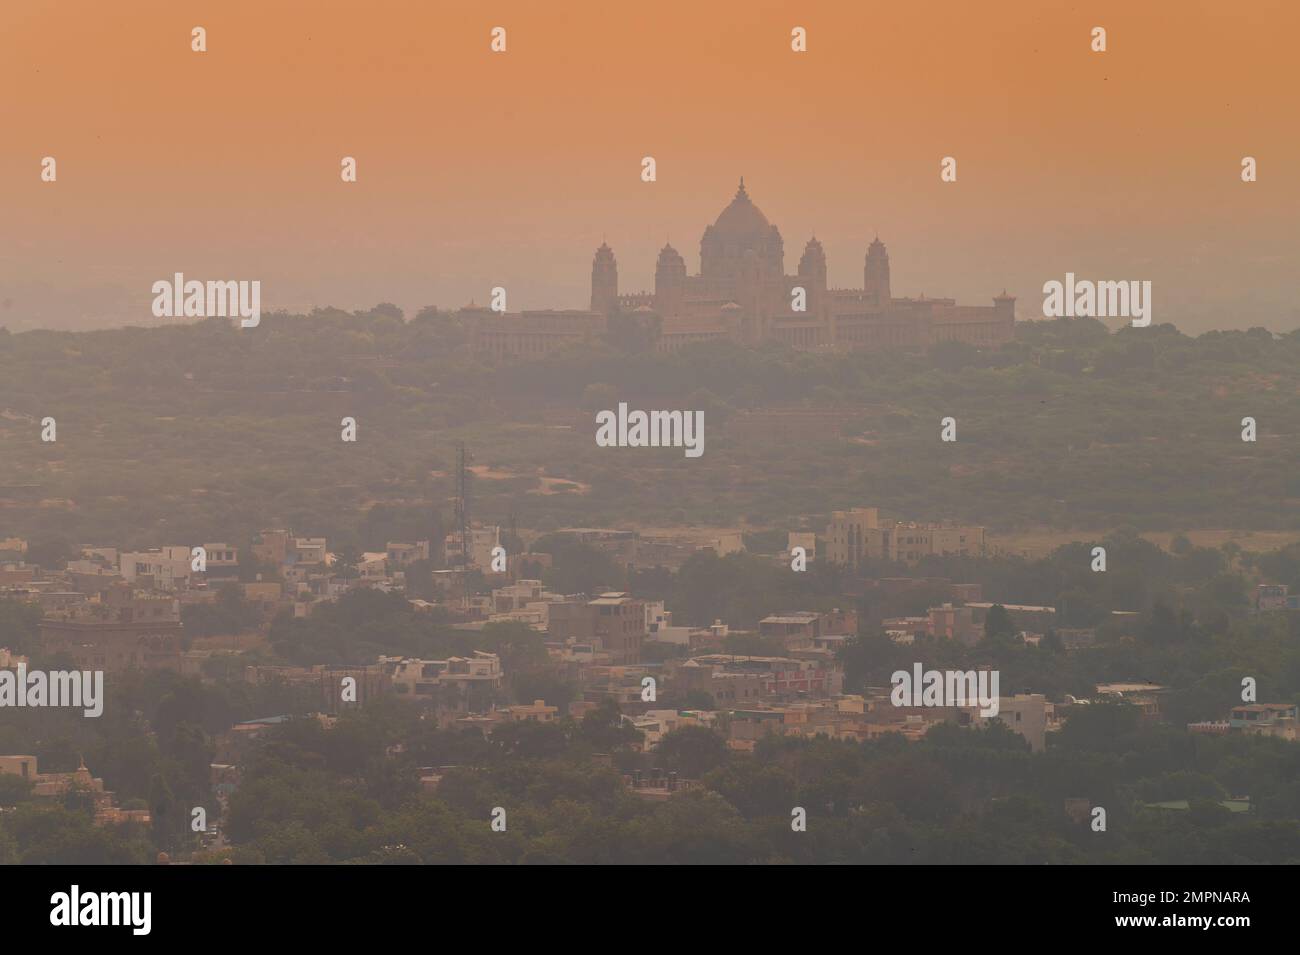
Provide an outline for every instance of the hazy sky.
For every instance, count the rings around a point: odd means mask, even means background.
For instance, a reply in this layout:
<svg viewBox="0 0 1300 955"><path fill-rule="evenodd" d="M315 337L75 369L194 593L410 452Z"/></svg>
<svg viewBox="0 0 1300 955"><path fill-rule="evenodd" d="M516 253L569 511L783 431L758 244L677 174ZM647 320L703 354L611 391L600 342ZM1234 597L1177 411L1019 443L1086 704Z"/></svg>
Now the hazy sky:
<svg viewBox="0 0 1300 955"><path fill-rule="evenodd" d="M894 294L946 296L981 305L1006 286L1024 319L1041 316L1043 282L1073 270L1080 278L1153 280L1154 320L1184 327L1300 327L1295 289L1300 239L1300 68L1294 51L1300 8L1293 0L1100 2L917 0L494 2L135 0L129 3L3 3L0 20L0 325L152 324L150 285L178 270L195 279L261 279L263 307L459 306L505 285L510 308L587 307L592 252L604 237L617 252L622 292L652 288L656 251L669 238L697 272L700 234L732 197L738 177L785 238L788 273L814 230L826 249L831 285L860 286L864 251L877 230L890 249ZM940 158L957 157L958 182L940 182ZM359 182L340 181L341 157L357 157ZM507 28L507 53L489 52L491 27ZM1090 52L1091 27L1108 29L1108 52ZM1241 182L1241 158L1258 158L1259 182ZM40 182L41 157L57 158L58 182ZM190 51L190 29L207 28L208 53ZM640 158L657 158L658 182L640 181ZM808 53L790 51L792 27L808 29Z"/></svg>

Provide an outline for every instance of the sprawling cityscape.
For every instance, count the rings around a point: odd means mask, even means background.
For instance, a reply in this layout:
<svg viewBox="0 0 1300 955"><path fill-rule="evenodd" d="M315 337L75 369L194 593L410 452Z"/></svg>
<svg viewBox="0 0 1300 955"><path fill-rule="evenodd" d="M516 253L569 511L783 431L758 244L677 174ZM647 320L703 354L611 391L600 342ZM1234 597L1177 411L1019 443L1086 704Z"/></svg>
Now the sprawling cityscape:
<svg viewBox="0 0 1300 955"><path fill-rule="evenodd" d="M919 892L915 880L879 879L853 923L876 939L928 945L972 925L1009 938L1026 912L1050 913L1072 937L1157 926L1204 931L1282 924L1288 899L1271 866L1300 864L1300 311L1295 298L1297 155L1290 48L1300 11L1270 0L1241 15L1219 5L865 4L556 4L196 5L140 0L128 12L47 4L0 15L7 89L0 225L0 866L23 868L7 900L14 925L191 942L196 928L254 927L274 943L374 944L378 915L515 912L489 866L833 866L968 866L960 889ZM554 912L576 895L576 883L521 894ZM432 883L399 866L453 866L458 878ZM1053 867L1043 878L1018 879L991 866Z"/></svg>

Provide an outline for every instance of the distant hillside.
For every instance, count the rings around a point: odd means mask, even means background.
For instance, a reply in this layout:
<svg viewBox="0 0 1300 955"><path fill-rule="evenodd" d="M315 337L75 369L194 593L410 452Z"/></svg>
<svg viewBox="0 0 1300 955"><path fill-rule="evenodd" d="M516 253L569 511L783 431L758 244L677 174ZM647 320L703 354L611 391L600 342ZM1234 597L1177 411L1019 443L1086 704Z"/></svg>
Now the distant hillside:
<svg viewBox="0 0 1300 955"><path fill-rule="evenodd" d="M923 354L816 354L711 344L666 356L623 350L612 343L525 363L492 365L471 354L453 315L426 311L407 323L391 305L368 312L265 316L257 329L237 329L224 321L79 333L0 331L0 534L130 544L236 539L271 523L354 540L370 507L385 502L409 513L447 512L455 444L464 440L481 469L474 481L475 515L542 529L571 524L731 524L817 527L834 508L871 504L914 519L961 518L998 528L1293 529L1300 527L1300 331L1277 337L1262 329L1187 337L1168 326L1110 332L1093 320L1020 324L1017 343L992 354L950 342ZM597 448L593 414L620 401L633 408L705 410L705 452L690 460L677 448ZM957 442L940 442L940 418L957 418ZM358 420L358 443L339 440L343 416ZM42 443L40 420L56 418L57 442ZM1259 422L1256 443L1240 440L1245 416Z"/></svg>

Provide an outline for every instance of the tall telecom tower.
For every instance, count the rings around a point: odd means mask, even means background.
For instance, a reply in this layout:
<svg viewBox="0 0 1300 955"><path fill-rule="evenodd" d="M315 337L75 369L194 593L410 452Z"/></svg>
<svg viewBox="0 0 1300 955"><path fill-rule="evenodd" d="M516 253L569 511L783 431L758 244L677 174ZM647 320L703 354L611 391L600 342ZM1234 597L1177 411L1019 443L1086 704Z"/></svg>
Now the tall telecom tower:
<svg viewBox="0 0 1300 955"><path fill-rule="evenodd" d="M468 464L470 458L463 442L457 444L457 478L456 517L459 533L461 568L467 570L471 561L470 521L470 494Z"/></svg>
<svg viewBox="0 0 1300 955"><path fill-rule="evenodd" d="M460 583L462 609L469 609L469 597L466 577L470 568L472 547L470 525L470 487L468 462L471 458L462 442L457 444L456 519L459 530L460 552L460 568L462 572Z"/></svg>

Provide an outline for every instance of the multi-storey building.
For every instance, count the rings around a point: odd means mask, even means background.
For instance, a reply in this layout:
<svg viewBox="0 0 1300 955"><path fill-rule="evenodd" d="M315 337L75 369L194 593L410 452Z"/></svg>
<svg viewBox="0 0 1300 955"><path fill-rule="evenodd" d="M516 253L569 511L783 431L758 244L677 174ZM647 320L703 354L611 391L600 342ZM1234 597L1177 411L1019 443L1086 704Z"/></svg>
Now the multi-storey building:
<svg viewBox="0 0 1300 955"><path fill-rule="evenodd" d="M1297 705L1286 703L1246 704L1232 708L1228 725L1234 730L1277 737L1292 740L1300 739L1300 725Z"/></svg>
<svg viewBox="0 0 1300 955"><path fill-rule="evenodd" d="M881 519L877 508L857 508L850 510L834 512L826 530L827 558L830 562L855 567L870 559L913 563L927 556L982 556L985 552L985 533L983 527L943 522L903 522Z"/></svg>
<svg viewBox="0 0 1300 955"><path fill-rule="evenodd" d="M830 654L816 655L810 654L802 658L749 656L726 654L702 654L668 666L670 685L709 693L720 706L761 699L772 699L834 696L842 691L843 672Z"/></svg>
<svg viewBox="0 0 1300 955"><path fill-rule="evenodd" d="M856 635L858 624L856 612L836 610L829 612L813 612L805 611L770 615L759 621L759 632L761 636L781 641L785 650L808 649L826 645L827 638L836 637L841 638ZM837 646L840 641L834 639L829 645Z"/></svg>
<svg viewBox="0 0 1300 955"><path fill-rule="evenodd" d="M575 644L593 644L599 647L610 664L634 664L640 661L642 645L648 635L645 602L620 592L608 592L592 600L570 599L547 603L547 631L553 641Z"/></svg>
<svg viewBox="0 0 1300 955"><path fill-rule="evenodd" d="M588 604L593 613L593 636L609 654L612 664L631 664L639 662L642 646L646 636L645 606L643 602L625 593L612 592L602 594Z"/></svg>
<svg viewBox="0 0 1300 955"><path fill-rule="evenodd" d="M405 567L417 561L430 559L430 543L427 539L412 543L389 541L386 545L387 560L392 564L398 567Z"/></svg>
<svg viewBox="0 0 1300 955"><path fill-rule="evenodd" d="M484 651L475 651L471 657L453 657L443 660L426 660L392 657L379 657L379 665L390 678L394 692L400 697L413 700L435 700L440 707L470 709L491 702L491 697L501 686L503 673L498 655Z"/></svg>
<svg viewBox="0 0 1300 955"><path fill-rule="evenodd" d="M208 580L222 580L237 579L239 572L238 549L232 545L222 542L211 542L203 545L206 556L206 568L205 573Z"/></svg>
<svg viewBox="0 0 1300 955"><path fill-rule="evenodd" d="M163 547L155 550L139 552L124 552L119 555L119 571L123 579L133 584L146 585L167 590L181 589L187 586L191 575L191 549L184 545Z"/></svg>
<svg viewBox="0 0 1300 955"><path fill-rule="evenodd" d="M180 670L182 626L178 601L172 597L135 591L129 584L119 584L101 593L97 600L66 610L48 614L41 620L39 628L42 652L48 655L67 654L79 669L117 671L134 668Z"/></svg>
<svg viewBox="0 0 1300 955"><path fill-rule="evenodd" d="M946 603L941 606L928 609L929 622L928 631L930 635L970 645L976 642L980 634L974 624L973 613L971 607L955 606L951 603Z"/></svg>

